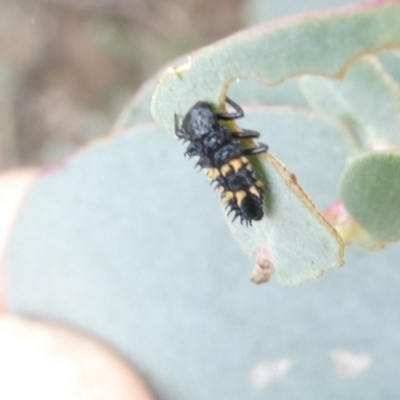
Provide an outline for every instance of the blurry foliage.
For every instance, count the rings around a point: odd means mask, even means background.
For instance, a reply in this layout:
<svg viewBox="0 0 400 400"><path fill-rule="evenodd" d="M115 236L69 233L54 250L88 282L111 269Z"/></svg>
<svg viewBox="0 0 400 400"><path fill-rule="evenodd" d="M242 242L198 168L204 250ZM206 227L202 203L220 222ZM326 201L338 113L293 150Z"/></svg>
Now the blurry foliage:
<svg viewBox="0 0 400 400"><path fill-rule="evenodd" d="M92 138L106 133L122 107L142 81L152 74L166 62L191 49L213 41L238 29L240 25L240 0L77 0L1 0L0 8L0 168L4 169L16 166L47 163L63 156Z"/></svg>
<svg viewBox="0 0 400 400"><path fill-rule="evenodd" d="M293 15L327 9L337 7L341 7L352 4L360 3L362 1L356 0L304 0L300 1L278 0L246 0L245 6L243 9L243 19L247 25L252 25L256 23L261 22L267 19L276 19L285 16Z"/></svg>

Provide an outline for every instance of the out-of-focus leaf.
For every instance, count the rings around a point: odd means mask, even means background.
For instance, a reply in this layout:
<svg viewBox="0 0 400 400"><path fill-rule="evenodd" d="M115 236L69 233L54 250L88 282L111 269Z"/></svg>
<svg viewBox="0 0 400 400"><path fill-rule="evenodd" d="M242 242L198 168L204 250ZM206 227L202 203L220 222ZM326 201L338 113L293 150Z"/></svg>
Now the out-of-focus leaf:
<svg viewBox="0 0 400 400"><path fill-rule="evenodd" d="M291 0L247 0L243 5L245 22L250 25L264 21L267 19L274 19L290 15L319 10L329 9L333 7L338 7L356 3L360 1L356 0L304 0L295 2Z"/></svg>
<svg viewBox="0 0 400 400"><path fill-rule="evenodd" d="M392 78L397 84L400 88L400 51L392 51L390 52L386 52L382 54L379 55L379 60L382 64L386 71Z"/></svg>
<svg viewBox="0 0 400 400"><path fill-rule="evenodd" d="M311 107L339 119L348 124L357 135L360 142L365 149L372 148L392 147L400 144L400 115L399 111L400 97L400 90L375 60L374 58L370 57L362 60L351 67L343 81L335 81L320 77L304 77L300 79L300 86Z"/></svg>
<svg viewBox="0 0 400 400"><path fill-rule="evenodd" d="M394 241L400 239L400 156L398 152L371 152L360 157L351 163L346 170L343 176L340 186L340 195L344 205L354 219L360 223L376 240L381 242Z"/></svg>

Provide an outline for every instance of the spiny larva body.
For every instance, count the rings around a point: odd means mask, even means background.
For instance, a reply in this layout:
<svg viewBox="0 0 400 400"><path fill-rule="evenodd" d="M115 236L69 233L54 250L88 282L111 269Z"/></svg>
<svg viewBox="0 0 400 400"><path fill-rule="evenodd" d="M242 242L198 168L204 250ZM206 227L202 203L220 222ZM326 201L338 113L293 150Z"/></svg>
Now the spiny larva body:
<svg viewBox="0 0 400 400"><path fill-rule="evenodd" d="M244 149L240 139L257 138L261 135L257 132L248 130L237 132L231 131L220 122L243 117L244 113L240 106L227 98L227 102L236 110L232 113L217 113L213 111L212 104L202 101L197 102L186 114L180 126L178 117L175 113L175 132L177 137L188 143L185 155L199 157L197 165L208 170L207 175L216 185L217 190L221 193L221 197L229 211L234 213L233 220L239 217L241 221L251 225L253 221L257 221L263 218L263 185L257 172L246 156L256 155L268 151L268 146L261 144L258 148Z"/></svg>

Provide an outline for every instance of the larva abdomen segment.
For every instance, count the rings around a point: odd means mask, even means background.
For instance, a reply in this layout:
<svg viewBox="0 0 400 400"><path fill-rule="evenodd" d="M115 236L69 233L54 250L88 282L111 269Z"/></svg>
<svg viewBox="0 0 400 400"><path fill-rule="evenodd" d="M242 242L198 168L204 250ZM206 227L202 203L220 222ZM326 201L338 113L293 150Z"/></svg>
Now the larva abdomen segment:
<svg viewBox="0 0 400 400"><path fill-rule="evenodd" d="M263 204L262 200L263 194L262 187L262 183L257 173L246 157L242 156L231 160L223 165L219 168L212 168L208 170L207 175L211 180L216 182L219 193L220 192L222 200L225 203L229 213L234 213L234 219L240 218L241 222L251 223L252 220L260 220L263 216Z"/></svg>

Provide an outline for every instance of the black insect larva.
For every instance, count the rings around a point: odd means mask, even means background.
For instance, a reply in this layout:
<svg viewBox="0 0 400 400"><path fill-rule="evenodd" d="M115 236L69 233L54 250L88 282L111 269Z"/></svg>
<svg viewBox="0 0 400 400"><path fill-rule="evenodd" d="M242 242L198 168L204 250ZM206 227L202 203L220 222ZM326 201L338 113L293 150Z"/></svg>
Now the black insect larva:
<svg viewBox="0 0 400 400"><path fill-rule="evenodd" d="M211 103L200 101L194 105L185 116L180 127L178 117L175 113L175 132L177 137L189 143L185 155L199 157L197 164L202 168L208 169L207 175L216 185L227 208L235 214L234 219L239 217L242 223L250 224L254 221L260 220L263 216L262 200L263 194L262 183L255 169L246 157L268 151L268 146L262 144L258 147L244 150L240 139L257 138L261 135L257 132L248 130L237 132L231 131L220 122L224 120L231 120L243 117L244 113L240 106L228 98L225 100L236 110L232 113L215 113Z"/></svg>

